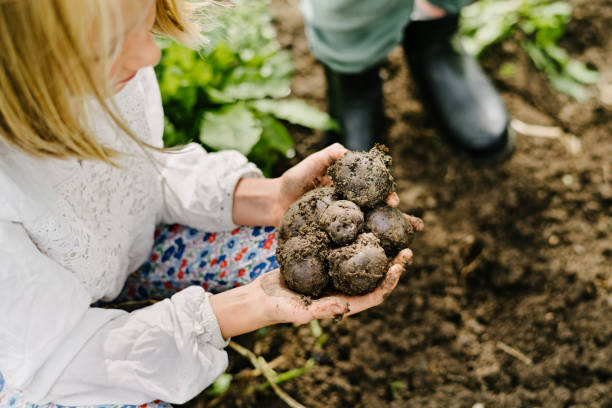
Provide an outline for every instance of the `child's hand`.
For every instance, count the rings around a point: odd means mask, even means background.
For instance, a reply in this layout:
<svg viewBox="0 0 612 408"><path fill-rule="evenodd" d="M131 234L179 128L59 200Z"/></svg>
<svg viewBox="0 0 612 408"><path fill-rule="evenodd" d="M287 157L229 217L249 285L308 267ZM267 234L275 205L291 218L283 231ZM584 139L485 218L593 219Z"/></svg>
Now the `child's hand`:
<svg viewBox="0 0 612 408"><path fill-rule="evenodd" d="M303 324L315 319L334 318L355 314L372 307L381 304L396 286L402 273L405 269L405 265L410 263L412 259L412 250L404 249L394 258L384 279L373 292L361 296L333 295L310 301L306 300L303 296L288 289L278 269L263 275L251 284L258 286L264 295L264 306L268 320L277 323L284 323L289 322Z"/></svg>

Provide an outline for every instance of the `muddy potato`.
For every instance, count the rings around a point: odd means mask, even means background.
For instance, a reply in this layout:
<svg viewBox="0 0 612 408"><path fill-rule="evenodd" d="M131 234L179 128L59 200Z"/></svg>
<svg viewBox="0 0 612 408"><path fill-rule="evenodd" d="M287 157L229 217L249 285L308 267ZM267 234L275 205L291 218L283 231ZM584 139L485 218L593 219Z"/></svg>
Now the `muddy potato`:
<svg viewBox="0 0 612 408"><path fill-rule="evenodd" d="M387 206L381 206L375 208L366 215L365 230L374 234L380 241L380 243L389 257L393 257L401 250L408 247L411 242L414 235L414 229L412 225L399 209Z"/></svg>
<svg viewBox="0 0 612 408"><path fill-rule="evenodd" d="M329 273L335 288L341 292L350 295L358 295L367 293L374 290L386 272L388 264L388 260L383 249L379 244L379 240L372 233L365 233L358 236L357 240L350 245L331 250L327 258L329 265Z"/></svg>
<svg viewBox="0 0 612 408"><path fill-rule="evenodd" d="M325 233L312 227L303 230L304 234L299 236L292 237L287 240L280 243L276 253L280 271L288 288L294 291L307 296L317 296L327 285L329 281L327 270L327 265L326 256L328 252L329 239Z"/></svg>
<svg viewBox="0 0 612 408"><path fill-rule="evenodd" d="M322 212L335 200L333 187L321 187L312 190L306 193L290 206L283 216L280 223L279 230L279 236L280 240L285 240L300 234L302 230L308 226L316 224L321 216Z"/></svg>
<svg viewBox="0 0 612 408"><path fill-rule="evenodd" d="M390 171L391 165L391 158L386 153L386 146L377 145L368 152L348 152L329 167L328 173L335 185L337 193L343 198L351 201L362 207L372 207L384 201L394 187L394 181Z"/></svg>
<svg viewBox="0 0 612 408"><path fill-rule="evenodd" d="M339 245L344 245L353 242L362 229L364 222L364 215L360 208L353 202L345 200L338 200L330 205L322 214L319 223L322 229L326 231L334 242Z"/></svg>

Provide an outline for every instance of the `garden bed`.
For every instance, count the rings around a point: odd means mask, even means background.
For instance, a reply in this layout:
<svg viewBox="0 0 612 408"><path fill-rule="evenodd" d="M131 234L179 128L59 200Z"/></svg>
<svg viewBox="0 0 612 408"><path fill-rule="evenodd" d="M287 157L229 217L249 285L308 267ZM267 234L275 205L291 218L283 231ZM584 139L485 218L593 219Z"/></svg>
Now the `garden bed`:
<svg viewBox="0 0 612 408"><path fill-rule="evenodd" d="M234 339L270 360L283 355L279 370L303 366L310 356L318 363L307 373L281 387L307 407L471 407L478 402L487 407L612 407L612 10L608 1L572 0L575 12L562 44L575 58L595 64L603 75L590 100L583 105L553 90L543 74L537 72L520 48L510 43L488 49L481 60L501 91L512 117L527 123L559 127L578 139L518 135L516 154L508 162L497 165L478 165L446 146L432 120L424 112L414 85L410 81L400 48L393 51L384 67L388 144L392 151L402 209L425 219L426 231L413 242L414 262L402 278L399 286L381 307L338 322L320 322L329 339L319 351L313 347L315 340L309 327L282 326ZM309 54L296 0L272 1L281 43L292 50L296 67L293 94L325 109L323 70ZM230 353L230 371L236 378L219 407L281 407L285 405L271 390L247 393L247 387L262 381L243 378L249 362L234 352ZM295 130L298 158L313 152L322 135ZM503 79L496 70L500 63L513 61L518 69L513 77Z"/></svg>

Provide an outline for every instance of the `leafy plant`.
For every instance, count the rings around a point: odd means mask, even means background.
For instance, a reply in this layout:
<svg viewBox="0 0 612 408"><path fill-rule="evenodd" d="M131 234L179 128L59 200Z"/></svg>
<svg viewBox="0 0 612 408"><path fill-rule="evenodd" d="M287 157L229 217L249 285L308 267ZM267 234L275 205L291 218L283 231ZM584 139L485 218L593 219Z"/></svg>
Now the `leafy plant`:
<svg viewBox="0 0 612 408"><path fill-rule="evenodd" d="M557 44L571 18L572 7L564 1L538 0L479 0L463 9L461 14L459 39L467 52L477 56L489 45L505 40L514 35L520 38L520 43L538 69L545 72L554 88L573 97L579 101L585 101L589 95L585 85L597 82L599 73L569 56L567 52ZM505 65L504 74L511 74L511 66Z"/></svg>
<svg viewBox="0 0 612 408"><path fill-rule="evenodd" d="M283 156L291 159L295 154L293 141L283 121L315 129L334 129L336 125L327 114L299 100L285 99L290 93L290 84L293 67L290 54L280 48L268 9L269 0L244 0L232 7L218 7L212 10L216 13L214 29L205 35L211 40L206 48L198 52L170 42L162 42L163 58L156 70L160 86L165 113L164 143L168 147L184 144L194 141L202 143L210 150L235 149L246 155L268 175L272 172L275 162Z"/></svg>

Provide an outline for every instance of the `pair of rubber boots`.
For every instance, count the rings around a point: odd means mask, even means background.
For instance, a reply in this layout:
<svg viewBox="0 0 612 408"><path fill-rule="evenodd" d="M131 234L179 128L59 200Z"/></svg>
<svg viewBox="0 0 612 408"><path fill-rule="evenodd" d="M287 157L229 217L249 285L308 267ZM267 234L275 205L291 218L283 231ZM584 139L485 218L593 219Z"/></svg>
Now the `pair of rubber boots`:
<svg viewBox="0 0 612 408"><path fill-rule="evenodd" d="M412 75L431 114L436 118L448 140L474 158L486 161L504 159L510 156L514 147L513 136L509 127L509 117L503 101L485 74L474 59L464 52L453 47L450 40L457 28L458 16L450 16L435 20L419 21L409 24L404 33L403 47ZM378 65L358 74L340 74L325 66L328 89L328 112L340 123L341 133L331 132L326 133L325 143L339 141L352 150L367 151L377 142L382 142L383 123L382 86Z"/></svg>

